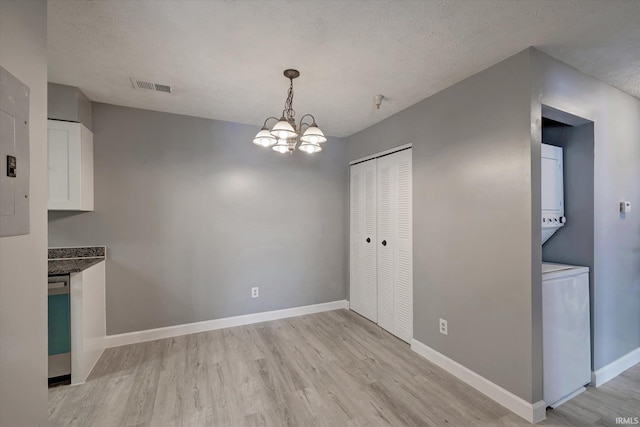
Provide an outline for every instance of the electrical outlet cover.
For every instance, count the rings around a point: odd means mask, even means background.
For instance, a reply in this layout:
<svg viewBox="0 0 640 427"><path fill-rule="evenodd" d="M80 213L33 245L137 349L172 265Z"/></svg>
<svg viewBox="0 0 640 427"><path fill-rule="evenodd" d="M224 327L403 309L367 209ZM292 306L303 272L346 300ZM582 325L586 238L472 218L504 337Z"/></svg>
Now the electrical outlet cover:
<svg viewBox="0 0 640 427"><path fill-rule="evenodd" d="M439 320L439 330L441 334L448 335L448 326L447 321L441 318Z"/></svg>

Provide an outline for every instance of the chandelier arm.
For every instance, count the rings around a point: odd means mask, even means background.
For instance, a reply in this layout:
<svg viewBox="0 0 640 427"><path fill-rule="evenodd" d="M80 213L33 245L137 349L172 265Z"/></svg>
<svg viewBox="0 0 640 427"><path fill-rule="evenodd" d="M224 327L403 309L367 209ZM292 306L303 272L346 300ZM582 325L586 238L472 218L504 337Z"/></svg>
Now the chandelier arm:
<svg viewBox="0 0 640 427"><path fill-rule="evenodd" d="M267 122L271 119L273 119L277 121L275 122L279 121L279 119L273 116L266 118L263 125L263 128L267 128Z"/></svg>
<svg viewBox="0 0 640 427"><path fill-rule="evenodd" d="M300 120L300 127L301 131L302 129L303 124L304 124L310 127L316 124L315 119L315 118L312 114L304 114ZM306 117L311 117L312 119L312 124L304 123L303 122Z"/></svg>

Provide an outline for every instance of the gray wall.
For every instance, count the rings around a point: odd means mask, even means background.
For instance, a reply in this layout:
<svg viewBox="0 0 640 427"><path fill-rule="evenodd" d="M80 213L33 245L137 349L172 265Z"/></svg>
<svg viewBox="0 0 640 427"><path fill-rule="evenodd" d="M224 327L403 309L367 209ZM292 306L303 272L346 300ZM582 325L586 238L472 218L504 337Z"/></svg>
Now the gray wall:
<svg viewBox="0 0 640 427"><path fill-rule="evenodd" d="M331 138L324 145L324 151L313 157L297 151L292 157L256 147L251 142L259 127L94 103L93 109L95 168L95 213L49 213L50 246L105 244L108 250L107 275L107 333L113 334L344 299L347 286L347 248L344 236L347 230L347 161L344 140ZM250 299L251 286L260 286L260 298Z"/></svg>
<svg viewBox="0 0 640 427"><path fill-rule="evenodd" d="M348 158L352 160L409 142L413 143L414 269L414 338L530 402L541 400L541 355L534 361L535 348L541 347L540 325L533 322L532 304L532 235L532 178L531 170L532 158L530 120L530 54L527 50L471 77L371 127L348 138ZM438 318L448 320L449 336L438 333ZM539 276L539 249L536 269Z"/></svg>
<svg viewBox="0 0 640 427"><path fill-rule="evenodd" d="M0 426L47 426L47 420L47 251L46 209L47 201L47 142L46 119L47 97L47 5L45 0L23 1L12 1L0 0L0 64L30 88L30 235L0 238Z"/></svg>
<svg viewBox="0 0 640 427"><path fill-rule="evenodd" d="M592 293L594 352L593 368L599 369L640 346L640 208L640 104L639 100L582 73L538 51L533 49L534 72L532 110L532 127L540 119L542 103L594 122L594 263L595 275ZM624 215L618 212L618 203L623 200L632 201L632 213ZM540 144L539 134L534 134L533 144Z"/></svg>
<svg viewBox="0 0 640 427"><path fill-rule="evenodd" d="M78 88L60 84L48 83L48 118L58 120L70 121L83 123L88 129L92 130L92 107L91 102Z"/></svg>

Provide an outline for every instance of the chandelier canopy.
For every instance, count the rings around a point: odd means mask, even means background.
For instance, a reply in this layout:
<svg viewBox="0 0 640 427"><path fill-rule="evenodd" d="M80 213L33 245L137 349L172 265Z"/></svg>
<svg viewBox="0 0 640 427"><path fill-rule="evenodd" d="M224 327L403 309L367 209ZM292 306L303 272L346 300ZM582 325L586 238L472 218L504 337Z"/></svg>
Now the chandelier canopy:
<svg viewBox="0 0 640 427"><path fill-rule="evenodd" d="M284 71L284 76L290 80L290 85L281 118L272 117L268 117L265 121L262 128L254 138L253 143L261 147L270 147L275 151L282 154L287 153L291 154L298 148L300 150L309 154L320 152L322 148L320 144L324 143L327 139L316 123L313 115L309 114L303 115L298 125L296 125L295 118L295 111L292 106L294 93L293 88L293 79L299 77L300 73L294 69L288 69ZM267 126L267 122L272 119L276 121L275 125L270 130ZM303 121L306 117L310 117L312 122L307 124ZM301 143L298 147L298 138Z"/></svg>

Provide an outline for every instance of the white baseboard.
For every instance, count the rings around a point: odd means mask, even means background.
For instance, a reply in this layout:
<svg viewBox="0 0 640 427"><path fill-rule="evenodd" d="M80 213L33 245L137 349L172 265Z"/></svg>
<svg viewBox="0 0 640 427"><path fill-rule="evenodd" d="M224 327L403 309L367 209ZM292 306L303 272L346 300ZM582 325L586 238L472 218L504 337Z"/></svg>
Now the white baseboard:
<svg viewBox="0 0 640 427"><path fill-rule="evenodd" d="M536 423L545 419L546 415L546 405L544 401L539 401L533 404L528 402L449 358L417 340L413 339L411 343L411 349L426 359L450 373L516 414L531 423Z"/></svg>
<svg viewBox="0 0 640 427"><path fill-rule="evenodd" d="M149 341L226 328L304 315L346 308L350 308L347 300L340 300L325 303L257 313L217 319L153 329L132 332L106 336L105 342L107 348Z"/></svg>
<svg viewBox="0 0 640 427"><path fill-rule="evenodd" d="M637 348L609 364L591 373L592 380L590 386L599 387L640 362L640 348Z"/></svg>

